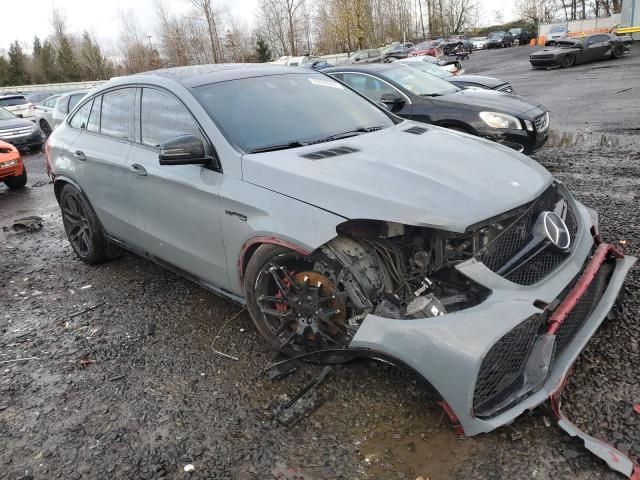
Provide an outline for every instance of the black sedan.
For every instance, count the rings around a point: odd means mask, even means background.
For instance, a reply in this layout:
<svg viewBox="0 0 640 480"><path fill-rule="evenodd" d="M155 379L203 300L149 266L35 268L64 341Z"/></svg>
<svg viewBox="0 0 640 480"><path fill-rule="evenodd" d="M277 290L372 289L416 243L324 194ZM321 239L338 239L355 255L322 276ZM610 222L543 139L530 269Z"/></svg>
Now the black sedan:
<svg viewBox="0 0 640 480"><path fill-rule="evenodd" d="M613 34L600 33L588 36L583 39L565 38L556 40L554 46L541 50L530 55L530 62L533 68L537 68L562 67L567 68L574 65L592 62L612 58L620 58L629 52L630 37L619 37Z"/></svg>
<svg viewBox="0 0 640 480"><path fill-rule="evenodd" d="M322 71L340 80L350 87L373 101L384 103L389 110L401 117L441 126L490 139L528 154L535 152L545 144L548 136L549 114L542 106L533 104L518 96L487 90L473 90L461 89L442 79L409 66L395 63L389 64L335 67Z"/></svg>
<svg viewBox="0 0 640 480"><path fill-rule="evenodd" d="M506 93L515 93L513 87L506 81L498 78L476 75L461 74L455 75L443 67L433 63L421 60L425 57L412 57L407 59L396 61L396 65L400 64L407 65L420 70L426 73L434 75L445 80L454 85L464 89L483 89L494 90Z"/></svg>

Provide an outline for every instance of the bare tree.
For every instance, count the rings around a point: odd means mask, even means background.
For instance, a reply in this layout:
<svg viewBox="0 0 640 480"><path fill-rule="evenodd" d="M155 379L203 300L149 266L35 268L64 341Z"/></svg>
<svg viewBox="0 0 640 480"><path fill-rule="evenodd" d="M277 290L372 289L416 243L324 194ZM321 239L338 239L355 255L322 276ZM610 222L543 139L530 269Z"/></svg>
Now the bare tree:
<svg viewBox="0 0 640 480"><path fill-rule="evenodd" d="M191 2L197 12L204 15L207 27L212 55L212 62L217 63L221 62L222 54L221 43L219 33L219 22L220 11L215 10L211 0L191 0Z"/></svg>
<svg viewBox="0 0 640 480"><path fill-rule="evenodd" d="M515 11L520 18L530 23L537 25L540 23L549 22L555 18L558 10L558 5L556 0L515 0Z"/></svg>

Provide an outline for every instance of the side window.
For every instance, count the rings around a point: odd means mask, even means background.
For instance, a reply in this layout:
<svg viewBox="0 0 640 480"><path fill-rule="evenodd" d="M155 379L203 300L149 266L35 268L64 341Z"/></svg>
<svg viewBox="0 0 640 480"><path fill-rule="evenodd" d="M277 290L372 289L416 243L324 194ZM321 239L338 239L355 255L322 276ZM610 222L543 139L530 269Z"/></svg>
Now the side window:
<svg viewBox="0 0 640 480"><path fill-rule="evenodd" d="M398 91L384 82L376 78L366 75L351 73L344 73L342 79L346 83L359 92L364 95L375 101L379 101L384 94L392 94L397 95Z"/></svg>
<svg viewBox="0 0 640 480"><path fill-rule="evenodd" d="M157 89L144 88L142 93L141 110L141 129L142 143L151 146L158 146L163 142L181 135L187 134L200 135L200 130L198 125L184 105L172 96Z"/></svg>
<svg viewBox="0 0 640 480"><path fill-rule="evenodd" d="M56 104L56 110L64 114L68 114L69 97L61 97L61 98Z"/></svg>
<svg viewBox="0 0 640 480"><path fill-rule="evenodd" d="M135 106L135 88L123 88L103 94L101 114L100 132L106 135L129 140L133 138Z"/></svg>
<svg viewBox="0 0 640 480"><path fill-rule="evenodd" d="M74 94L76 95L71 95L69 99L69 103L67 112L69 112L73 110L73 109L77 104L84 96L84 94Z"/></svg>
<svg viewBox="0 0 640 480"><path fill-rule="evenodd" d="M100 117L102 101L102 95L94 99L92 108L89 117L88 123L86 129L92 132L99 132L100 126Z"/></svg>
<svg viewBox="0 0 640 480"><path fill-rule="evenodd" d="M54 107L59 97L54 97L56 98L51 98L47 100L45 100L44 105L44 106L49 107Z"/></svg>
<svg viewBox="0 0 640 480"><path fill-rule="evenodd" d="M84 103L73 116L69 122L70 126L74 128L85 129L87 125L91 108L93 101L89 101Z"/></svg>

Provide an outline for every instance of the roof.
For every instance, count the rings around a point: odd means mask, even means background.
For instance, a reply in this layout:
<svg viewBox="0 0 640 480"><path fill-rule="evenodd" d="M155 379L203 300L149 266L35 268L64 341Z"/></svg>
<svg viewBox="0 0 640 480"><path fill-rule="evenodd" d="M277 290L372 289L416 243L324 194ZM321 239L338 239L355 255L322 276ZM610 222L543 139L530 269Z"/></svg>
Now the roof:
<svg viewBox="0 0 640 480"><path fill-rule="evenodd" d="M395 61L390 63L375 63L360 65L348 65L332 67L322 70L324 73L341 72L351 71L356 72L379 72L393 68Z"/></svg>
<svg viewBox="0 0 640 480"><path fill-rule="evenodd" d="M177 67L162 69L141 73L136 75L164 77L181 83L188 87L192 87L225 81L254 77L272 75L277 75L297 73L313 73L312 70L272 64L266 64L248 63L246 64L212 64Z"/></svg>

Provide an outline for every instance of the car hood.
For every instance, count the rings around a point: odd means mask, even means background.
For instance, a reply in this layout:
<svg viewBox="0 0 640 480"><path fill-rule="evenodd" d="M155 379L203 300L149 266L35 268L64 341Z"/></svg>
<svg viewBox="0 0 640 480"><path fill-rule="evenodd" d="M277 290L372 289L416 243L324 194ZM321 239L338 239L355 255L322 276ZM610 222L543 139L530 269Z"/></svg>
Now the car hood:
<svg viewBox="0 0 640 480"><path fill-rule="evenodd" d="M452 83L459 82L468 83L472 83L482 85L492 89L501 85L508 83L503 80L492 77L481 76L477 75L468 75L458 75L454 77L449 79Z"/></svg>
<svg viewBox="0 0 640 480"><path fill-rule="evenodd" d="M4 130L11 130L17 128L31 127L35 124L28 120L17 118L14 119L0 120L0 133Z"/></svg>
<svg viewBox="0 0 640 480"><path fill-rule="evenodd" d="M334 213L348 219L372 219L460 232L470 226L522 205L536 198L552 181L551 175L541 166L529 158L510 149L490 141L432 126L406 121L383 130L338 141L273 152L243 155L242 163L244 180ZM306 159L300 155L337 148L341 146L351 147L355 152L314 160ZM411 127L423 128L427 131L419 135L406 132Z"/></svg>
<svg viewBox="0 0 640 480"><path fill-rule="evenodd" d="M526 99L516 95L488 90L461 90L456 92L438 97L430 97L426 100L431 100L437 103L441 102L450 107L454 107L458 106L466 110L487 111L495 111L517 116L536 109L547 111L542 105L533 103ZM543 112L535 112L538 114Z"/></svg>

